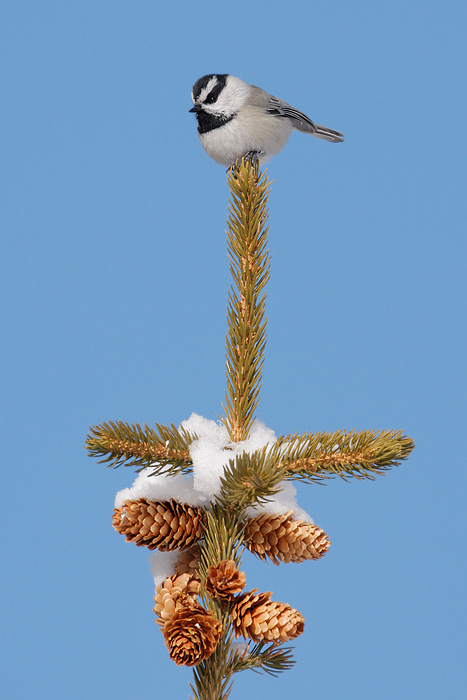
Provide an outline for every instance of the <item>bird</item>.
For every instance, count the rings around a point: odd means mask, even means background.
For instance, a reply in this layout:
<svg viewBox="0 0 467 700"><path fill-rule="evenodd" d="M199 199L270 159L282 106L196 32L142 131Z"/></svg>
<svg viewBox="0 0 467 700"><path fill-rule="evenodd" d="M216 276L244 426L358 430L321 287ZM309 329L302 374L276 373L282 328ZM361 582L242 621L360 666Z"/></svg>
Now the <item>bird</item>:
<svg viewBox="0 0 467 700"><path fill-rule="evenodd" d="M207 154L218 163L230 168L243 156L256 156L261 166L284 147L292 131L297 130L334 143L342 142L345 137L339 132L315 123L303 113L282 100L253 85L248 84L239 78L229 74L210 74L202 77L194 83L191 94L193 106L189 111L196 115L198 132L201 143Z"/></svg>

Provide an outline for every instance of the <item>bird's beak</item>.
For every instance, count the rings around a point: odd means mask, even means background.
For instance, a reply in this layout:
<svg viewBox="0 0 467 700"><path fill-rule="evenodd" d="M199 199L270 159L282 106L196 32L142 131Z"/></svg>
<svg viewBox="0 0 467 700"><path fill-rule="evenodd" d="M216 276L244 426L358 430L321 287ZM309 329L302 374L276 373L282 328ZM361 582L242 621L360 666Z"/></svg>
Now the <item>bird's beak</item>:
<svg viewBox="0 0 467 700"><path fill-rule="evenodd" d="M195 105L188 111L192 113L196 113L200 111L201 111L201 107L197 105Z"/></svg>

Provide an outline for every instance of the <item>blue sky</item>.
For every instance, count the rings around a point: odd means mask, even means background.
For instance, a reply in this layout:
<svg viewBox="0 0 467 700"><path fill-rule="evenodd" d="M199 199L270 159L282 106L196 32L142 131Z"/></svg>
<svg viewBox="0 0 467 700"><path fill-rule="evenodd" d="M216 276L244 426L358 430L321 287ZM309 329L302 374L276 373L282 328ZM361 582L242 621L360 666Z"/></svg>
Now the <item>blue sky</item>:
<svg viewBox="0 0 467 700"><path fill-rule="evenodd" d="M294 133L285 150L267 165L274 183L270 200L271 281L268 288L268 345L259 415L276 433L347 428L402 428L418 445L408 462L374 482L338 482L300 488L299 501L333 540L323 561L277 567L246 560L247 583L301 610L307 626L296 644L296 668L277 679L240 673L231 697L283 698L285 693L322 700L456 699L465 697L465 460L462 447L466 425L466 42L467 9L462 2L313 2L159 3L152 0L77 3L16 1L2 11L2 314L3 474L2 687L5 699L116 700L187 696L191 672L170 663L151 609L153 589L145 550L129 545L110 528L114 494L134 480L131 470L109 470L88 458L82 448L89 425L112 419L178 424L194 412L215 420L224 397L225 304L229 280L224 231L227 208L226 173L203 153L189 109L191 84L207 72L230 72L285 99L318 122L345 133L345 144L333 145Z"/></svg>

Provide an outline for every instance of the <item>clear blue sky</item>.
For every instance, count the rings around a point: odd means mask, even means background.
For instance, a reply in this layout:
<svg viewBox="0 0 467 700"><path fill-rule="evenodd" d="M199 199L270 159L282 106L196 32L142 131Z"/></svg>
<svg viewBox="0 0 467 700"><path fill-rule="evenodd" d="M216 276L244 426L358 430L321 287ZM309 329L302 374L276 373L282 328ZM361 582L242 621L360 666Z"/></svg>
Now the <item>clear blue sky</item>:
<svg viewBox="0 0 467 700"><path fill-rule="evenodd" d="M191 83L207 72L230 72L287 100L318 122L345 133L345 144L333 145L296 133L267 169L274 182L270 203L270 248L273 258L268 300L268 347L259 417L278 433L346 428L402 428L418 445L410 460L375 482L336 482L300 489L299 501L333 540L323 561L278 567L247 561L248 583L299 609L306 618L305 634L296 641L296 668L277 680L245 673L238 676L231 699L290 696L318 700L460 699L465 697L465 566L466 294L466 7L464 2L307 2L163 3L155 0L80 2L14 0L2 10L1 205L3 457L2 695L7 700L139 700L187 697L191 672L170 663L151 609L153 589L145 550L128 544L110 528L114 493L133 482L132 470L112 471L88 458L82 448L89 425L112 419L179 424L194 411L215 420L224 394L225 305L229 278L224 233L227 208L226 173L201 150L190 108Z"/></svg>

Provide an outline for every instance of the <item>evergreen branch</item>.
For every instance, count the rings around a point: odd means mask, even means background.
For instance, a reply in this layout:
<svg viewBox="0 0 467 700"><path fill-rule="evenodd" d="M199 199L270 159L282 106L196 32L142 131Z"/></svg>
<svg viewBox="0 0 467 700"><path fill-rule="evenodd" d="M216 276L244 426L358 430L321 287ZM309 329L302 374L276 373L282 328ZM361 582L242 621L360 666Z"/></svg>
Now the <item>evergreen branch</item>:
<svg viewBox="0 0 467 700"><path fill-rule="evenodd" d="M91 457L101 457L100 463L107 463L108 467L131 466L138 466L140 471L149 466L155 467L154 475L162 473L171 474L191 471L192 464L189 452L189 446L198 436L181 429L177 429L173 424L169 427L156 424L157 430L146 425L142 428L138 423L131 425L122 421L113 421L91 427L86 442L86 447Z"/></svg>
<svg viewBox="0 0 467 700"><path fill-rule="evenodd" d="M231 647L232 635L228 620L224 618L222 627L223 632L214 652L210 657L193 668L194 687L191 683L189 685L193 693L193 700L225 700L229 697L232 687L233 682L231 679L233 672L228 662Z"/></svg>
<svg viewBox="0 0 467 700"><path fill-rule="evenodd" d="M267 446L251 454L243 453L237 456L234 460L230 460L228 466L224 470L224 474L221 478L221 489L218 498L219 503L224 507L241 511L250 506L265 503L280 490L280 483L284 480L287 469L285 465L278 464L277 456L274 450Z"/></svg>
<svg viewBox="0 0 467 700"><path fill-rule="evenodd" d="M410 437L402 435L402 431L391 430L377 431L348 431L343 430L334 432L307 433L302 435L281 436L274 445L271 453L277 455L280 466L286 470L286 478L315 482L338 476L346 480L351 477L358 479L371 479L395 466L408 457L414 447L414 442Z"/></svg>
<svg viewBox="0 0 467 700"><path fill-rule="evenodd" d="M199 572L202 588L200 594L207 608L211 610L222 623L222 636L212 655L193 669L194 679L194 686L190 685L193 695L193 700L226 700L231 691L233 670L229 661L233 636L232 626L230 616L230 605L228 601L221 601L209 595L204 586L207 570L212 566L216 566L219 562L227 559L235 561L237 568L240 568L243 533L245 525L241 518L241 514L233 513L221 508L217 503L211 503L211 510L207 511L204 534L204 539L199 546Z"/></svg>
<svg viewBox="0 0 467 700"><path fill-rule="evenodd" d="M221 561L230 559L235 561L237 568L240 569L241 559L240 553L243 548L243 532L246 525L240 514L227 510L215 503L211 503L211 510L206 512L206 520L204 530L204 541L200 549L200 561L199 572L203 582L208 568L217 564Z"/></svg>
<svg viewBox="0 0 467 700"><path fill-rule="evenodd" d="M278 674L291 669L295 663L292 657L292 648L288 647L278 647L277 644L267 644L264 642L260 642L251 649L247 648L243 654L237 652L232 654L230 664L231 662L232 673L248 670L259 672L263 671L273 676L277 676Z"/></svg>
<svg viewBox="0 0 467 700"><path fill-rule="evenodd" d="M242 161L229 171L228 182L231 193L227 232L230 267L233 283L228 295L228 331L226 340L227 382L225 417L224 421L233 442L247 439L259 398L266 340L265 288L270 272L270 258L267 246L267 203L270 183L265 174L259 176L257 159L254 163L242 157Z"/></svg>

